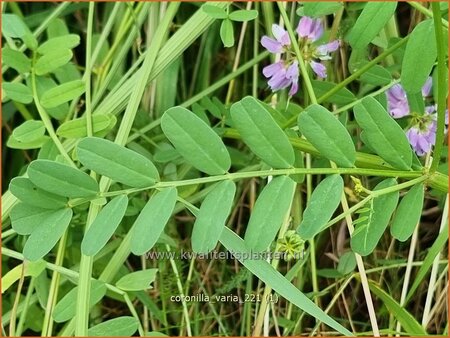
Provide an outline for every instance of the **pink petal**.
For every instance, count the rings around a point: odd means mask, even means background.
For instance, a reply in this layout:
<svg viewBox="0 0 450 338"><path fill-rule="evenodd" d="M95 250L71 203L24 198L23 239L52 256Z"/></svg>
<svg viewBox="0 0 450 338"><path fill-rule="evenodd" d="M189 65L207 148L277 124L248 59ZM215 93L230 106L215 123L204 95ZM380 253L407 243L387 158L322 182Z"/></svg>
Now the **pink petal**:
<svg viewBox="0 0 450 338"><path fill-rule="evenodd" d="M432 77L428 77L423 87L422 88L422 95L423 97L427 97L430 96L432 85Z"/></svg>
<svg viewBox="0 0 450 338"><path fill-rule="evenodd" d="M326 67L322 64L314 61L310 61L310 64L313 70L318 76L322 78L326 78L327 74L326 73Z"/></svg>
<svg viewBox="0 0 450 338"><path fill-rule="evenodd" d="M267 36L263 36L261 40L261 45L265 48L270 52L273 53L281 53L283 48L281 43Z"/></svg>

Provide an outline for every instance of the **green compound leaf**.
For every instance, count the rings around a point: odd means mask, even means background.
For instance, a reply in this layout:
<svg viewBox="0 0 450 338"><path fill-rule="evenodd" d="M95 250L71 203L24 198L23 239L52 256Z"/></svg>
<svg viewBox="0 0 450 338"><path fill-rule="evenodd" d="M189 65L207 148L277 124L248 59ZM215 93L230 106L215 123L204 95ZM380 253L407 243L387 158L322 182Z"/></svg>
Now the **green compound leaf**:
<svg viewBox="0 0 450 338"><path fill-rule="evenodd" d="M344 183L342 177L336 174L337 175L332 175L326 178L316 187L311 196L309 203L304 212L302 221L297 230L298 234L304 239L312 239L317 234L322 231L340 203L344 187Z"/></svg>
<svg viewBox="0 0 450 338"><path fill-rule="evenodd" d="M332 14L343 8L343 4L340 2L336 2L332 1L328 2L313 2L305 1L303 4L304 14L305 16L314 17L316 18L319 17L327 15Z"/></svg>
<svg viewBox="0 0 450 338"><path fill-rule="evenodd" d="M34 160L29 166L27 172L30 179L36 186L46 191L62 196L71 198L84 197L90 197L95 196L98 192L98 183L91 177L85 173L68 165L48 160Z"/></svg>
<svg viewBox="0 0 450 338"><path fill-rule="evenodd" d="M295 160L294 151L286 135L272 117L269 111L258 101L254 97L247 96L240 101L233 104L230 111L233 122L235 127L239 132L243 140L256 155L269 165L275 168L288 168L292 166Z"/></svg>
<svg viewBox="0 0 450 338"><path fill-rule="evenodd" d="M33 97L31 89L27 86L22 83L3 82L2 84L2 88L5 93L7 97L14 101L25 104L29 104L33 101Z"/></svg>
<svg viewBox="0 0 450 338"><path fill-rule="evenodd" d="M226 173L229 169L231 165L231 160L228 152L224 144L218 135L202 120L190 111L181 107L174 107L167 110L162 117L161 122L161 127L165 135L187 162L199 170L210 175L220 175Z"/></svg>
<svg viewBox="0 0 450 338"><path fill-rule="evenodd" d="M284 298L319 321L329 326L345 336L354 336L351 332L338 323L331 317L324 312L297 288L291 283L269 263L263 259L251 259L252 253L241 238L226 226L220 237L220 241L224 246L229 251L252 273L263 282Z"/></svg>
<svg viewBox="0 0 450 338"><path fill-rule="evenodd" d="M270 246L282 224L285 220L290 207L295 190L296 184L293 180L286 176L280 176L275 178L269 183L264 188L257 199L252 212L244 238L246 247L256 252L264 251Z"/></svg>
<svg viewBox="0 0 450 338"><path fill-rule="evenodd" d="M23 53L19 51L6 47L2 48L2 62L4 66L8 66L14 69L18 72L22 74L30 72L31 68L31 60Z"/></svg>
<svg viewBox="0 0 450 338"><path fill-rule="evenodd" d="M433 20L429 19L418 24L411 33L408 41L406 47L402 65L401 83L405 90L410 93L419 93L421 90L431 72L437 57L437 51L436 40L434 36L434 27Z"/></svg>
<svg viewBox="0 0 450 338"><path fill-rule="evenodd" d="M64 122L56 131L57 135L61 137L68 138L82 138L87 136L87 119L88 118L84 117L79 118ZM116 123L117 119L114 115L108 114L97 114L92 116L92 124L94 136L104 136L109 131L113 128Z"/></svg>
<svg viewBox="0 0 450 338"><path fill-rule="evenodd" d="M52 51L47 54L45 54L39 58L34 66L35 73L38 75L43 75L49 73L62 66L68 63L72 59L73 55L72 51L68 49L58 49Z"/></svg>
<svg viewBox="0 0 450 338"><path fill-rule="evenodd" d="M356 150L350 135L347 130L334 115L325 108L319 105L315 104L306 108L303 112L299 114L298 121L298 126L300 131L315 148L325 157L340 166L345 167L353 167L356 159Z"/></svg>
<svg viewBox="0 0 450 338"><path fill-rule="evenodd" d="M177 189L173 187L164 189L152 196L140 213L135 222L132 229L131 248L131 252L137 255L142 255L151 249L156 243L164 229L174 209L177 199Z"/></svg>
<svg viewBox="0 0 450 338"><path fill-rule="evenodd" d="M206 254L215 248L225 225L226 220L230 214L236 190L234 182L228 180L217 184L207 195L202 203L194 224L192 236L192 250L196 253L201 253Z"/></svg>
<svg viewBox="0 0 450 338"><path fill-rule="evenodd" d="M372 149L389 164L394 167L403 170L410 170L412 162L412 153L411 148L403 130L392 118L378 101L371 97L366 97L354 107L355 118L363 130L365 140Z"/></svg>
<svg viewBox="0 0 450 338"><path fill-rule="evenodd" d="M72 209L66 209L61 209L52 213L52 214L45 218L45 223L42 223L33 230L26 242L23 250L23 254L26 260L35 261L45 256L53 248L69 226L73 214Z"/></svg>
<svg viewBox="0 0 450 338"><path fill-rule="evenodd" d="M85 82L81 80L75 80L60 85L50 89L45 92L41 97L41 103L44 108L53 108L79 97L85 92Z"/></svg>
<svg viewBox="0 0 450 338"><path fill-rule="evenodd" d="M206 3L201 7L204 12L209 16L216 19L226 19L228 15L227 14L226 10L223 8L218 7L207 3Z"/></svg>
<svg viewBox="0 0 450 338"><path fill-rule="evenodd" d="M371 210L367 213L361 213L359 217L369 217L364 221L356 224L351 240L351 249L362 256L366 256L373 252L381 237L382 236L397 205L399 197L399 191L394 192L382 195L373 199ZM396 179L390 178L379 183L374 189L374 191L394 186L396 183Z"/></svg>
<svg viewBox="0 0 450 338"><path fill-rule="evenodd" d="M128 198L125 194L114 198L107 204L103 208L90 226L85 234L81 244L81 250L84 255L93 256L101 250L112 236L122 220L125 214L126 209L128 205Z"/></svg>
<svg viewBox="0 0 450 338"><path fill-rule="evenodd" d="M45 127L42 121L32 120L28 120L23 123L19 126L14 129L12 133L13 137L17 140L21 142L32 142L36 140L41 138L45 133Z"/></svg>
<svg viewBox="0 0 450 338"><path fill-rule="evenodd" d="M32 182L29 178L21 177L16 177L11 180L9 187L11 193L15 196L21 201L30 206L34 206L39 208L48 209L60 209L66 207L68 202L67 198L49 192L41 189L34 184Z"/></svg>
<svg viewBox="0 0 450 338"><path fill-rule="evenodd" d="M56 51L69 50L79 45L80 41L79 35L73 34L68 34L58 37L52 38L46 41L38 47L37 52L41 54L51 54Z"/></svg>
<svg viewBox="0 0 450 338"><path fill-rule="evenodd" d="M258 11L256 10L238 10L231 12L229 15L229 19L233 21L244 22L244 21L248 21L256 19L258 15Z"/></svg>
<svg viewBox="0 0 450 338"><path fill-rule="evenodd" d="M107 176L113 180L133 187L145 187L153 185L159 179L159 175L158 171L152 162L144 156L136 152L126 148L108 140L95 137L89 137L81 140L77 146L77 154L80 161L83 165L101 175Z"/></svg>
<svg viewBox="0 0 450 338"><path fill-rule="evenodd" d="M220 29L220 36L224 46L228 48L233 46L235 41L234 36L234 30L232 21L229 19L224 19L221 24Z"/></svg>
<svg viewBox="0 0 450 338"><path fill-rule="evenodd" d="M33 206L28 204L22 203L18 203L12 208L10 216L12 228L20 235L29 235L37 228L41 225L47 223L46 220L56 212L51 209L46 209Z"/></svg>
<svg viewBox="0 0 450 338"><path fill-rule="evenodd" d="M75 317L76 313L77 296L78 292L78 286L76 286L65 295L56 305L53 312L52 316L55 322L62 323L67 321ZM91 280L90 291L89 308L93 307L97 303L105 296L106 292L106 286L104 282L97 280Z"/></svg>
<svg viewBox="0 0 450 338"><path fill-rule="evenodd" d="M120 289L126 291L137 291L146 290L152 287L149 285L154 282L158 269L149 269L130 273L122 277L115 285Z"/></svg>
<svg viewBox="0 0 450 338"><path fill-rule="evenodd" d="M133 317L126 316L122 316L109 320L107 320L88 329L88 336L111 337L131 337L137 331L139 323L137 319Z"/></svg>
<svg viewBox="0 0 450 338"><path fill-rule="evenodd" d="M350 32L347 37L347 39L353 49L361 49L367 46L378 34L384 27L393 15L397 6L397 2L367 2L364 8Z"/></svg>
<svg viewBox="0 0 450 338"><path fill-rule="evenodd" d="M424 184L416 184L405 195L400 202L393 220L391 227L391 235L398 240L404 242L413 234L415 228L420 220L424 201Z"/></svg>

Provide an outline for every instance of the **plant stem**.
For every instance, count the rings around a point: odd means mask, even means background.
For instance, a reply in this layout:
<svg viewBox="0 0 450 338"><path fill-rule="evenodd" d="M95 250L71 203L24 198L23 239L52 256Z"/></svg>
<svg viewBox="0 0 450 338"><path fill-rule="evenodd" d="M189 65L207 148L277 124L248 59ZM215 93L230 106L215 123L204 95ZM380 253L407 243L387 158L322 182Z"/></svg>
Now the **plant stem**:
<svg viewBox="0 0 450 338"><path fill-rule="evenodd" d="M91 85L92 81L91 77L92 67L92 41L93 23L95 3L92 0L89 4L89 8L87 25L86 44L86 63L85 73L83 77L85 80L86 91L85 92L85 108L87 131L87 136L92 136L93 134L92 116L91 97Z"/></svg>
<svg viewBox="0 0 450 338"><path fill-rule="evenodd" d="M434 18L434 14L433 11L430 10L419 3L419 2L413 1L407 3L418 11L427 16L431 18ZM442 24L444 27L449 28L449 24L448 21L443 18L441 20ZM439 10L439 18L440 16L440 8ZM437 4L439 8L439 1Z"/></svg>
<svg viewBox="0 0 450 338"><path fill-rule="evenodd" d="M435 146L433 152L433 160L430 169L431 174L437 170L440 160L443 147L445 128L445 115L447 88L446 78L448 70L446 70L444 42L440 7L438 2L431 2L433 13L434 26L437 50L437 89L438 93L437 104L437 125Z"/></svg>

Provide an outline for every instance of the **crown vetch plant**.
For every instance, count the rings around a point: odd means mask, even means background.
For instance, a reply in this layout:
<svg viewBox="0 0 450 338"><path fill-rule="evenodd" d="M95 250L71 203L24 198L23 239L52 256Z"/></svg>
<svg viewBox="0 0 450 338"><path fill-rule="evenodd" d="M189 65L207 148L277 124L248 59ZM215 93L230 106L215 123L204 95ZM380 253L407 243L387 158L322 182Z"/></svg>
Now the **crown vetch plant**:
<svg viewBox="0 0 450 338"><path fill-rule="evenodd" d="M371 335L442 335L448 331L446 300L448 262L445 249L448 239L448 162L446 137L448 122L448 4L443 2L305 2L195 2L25 3L5 2L2 13L2 109L4 142L2 176L2 330L8 336L151 336Z"/></svg>

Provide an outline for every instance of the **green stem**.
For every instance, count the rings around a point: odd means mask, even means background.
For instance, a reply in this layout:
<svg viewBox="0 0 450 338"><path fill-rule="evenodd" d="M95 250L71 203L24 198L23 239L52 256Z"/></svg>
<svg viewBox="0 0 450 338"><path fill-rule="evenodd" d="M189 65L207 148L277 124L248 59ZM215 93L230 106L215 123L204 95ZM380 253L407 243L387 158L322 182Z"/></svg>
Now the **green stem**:
<svg viewBox="0 0 450 338"><path fill-rule="evenodd" d="M85 105L86 109L85 114L86 114L87 136L93 136L92 113L91 86L92 78L91 80L92 64L92 39L93 23L95 3L91 1L89 5L86 40L86 65L84 77L86 85L85 100Z"/></svg>
<svg viewBox="0 0 450 338"><path fill-rule="evenodd" d="M277 2L278 7L281 15L285 23L290 39L295 51L299 65L301 74L303 79L309 96L312 104L319 103L314 92L311 81L309 77L307 69L304 61L296 38L291 24L288 16L281 2Z"/></svg>
<svg viewBox="0 0 450 338"><path fill-rule="evenodd" d="M412 2L408 2L409 5L414 8L418 11L427 16L431 18L435 18L434 17L433 11L430 10L422 5L418 2L410 1ZM444 27L449 28L449 24L448 21L443 18L442 17L441 22ZM440 7L439 9L439 18L440 16ZM437 4L439 8L439 1Z"/></svg>
<svg viewBox="0 0 450 338"><path fill-rule="evenodd" d="M440 160L443 147L445 128L445 115L447 87L446 82L446 77L447 73L445 61L445 54L446 52L444 48L445 44L444 42L440 7L438 2L432 2L431 4L433 12L434 28L437 47L437 83L438 81L437 90L438 91L437 98L437 126L435 146L433 152L433 160L430 168L430 172L433 173L437 170Z"/></svg>

